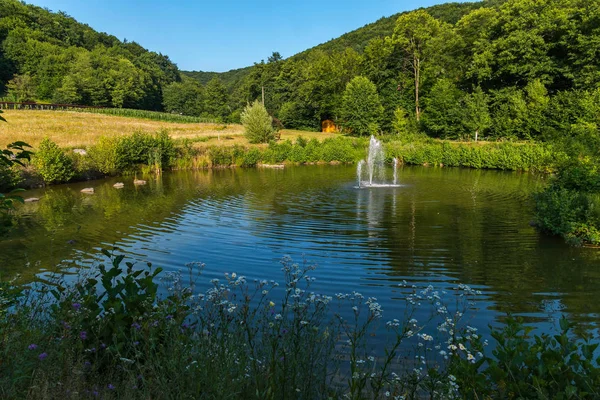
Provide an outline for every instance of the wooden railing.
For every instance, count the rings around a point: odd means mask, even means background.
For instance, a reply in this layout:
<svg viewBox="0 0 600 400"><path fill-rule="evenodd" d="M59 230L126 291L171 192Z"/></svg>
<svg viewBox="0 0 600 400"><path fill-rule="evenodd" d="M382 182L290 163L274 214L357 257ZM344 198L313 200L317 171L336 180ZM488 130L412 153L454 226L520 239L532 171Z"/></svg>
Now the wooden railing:
<svg viewBox="0 0 600 400"><path fill-rule="evenodd" d="M104 108L97 106L88 106L68 104L47 104L32 102L16 102L0 101L0 109L11 110L63 110L76 109L99 108Z"/></svg>

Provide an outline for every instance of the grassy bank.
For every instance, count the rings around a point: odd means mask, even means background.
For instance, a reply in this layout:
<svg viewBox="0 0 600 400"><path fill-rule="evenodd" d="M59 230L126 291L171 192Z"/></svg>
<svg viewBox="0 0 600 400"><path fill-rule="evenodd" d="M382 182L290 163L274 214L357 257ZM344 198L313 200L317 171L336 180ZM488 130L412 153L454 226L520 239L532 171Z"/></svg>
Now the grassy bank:
<svg viewBox="0 0 600 400"><path fill-rule="evenodd" d="M232 272L212 281L208 290L201 292L196 289L202 265L189 264L189 273L163 275L159 267L138 269L120 256L111 256L110 263L80 274L78 279L69 283L59 276L46 276L46 283L24 288L5 283L0 286L0 397L8 399L86 398L171 399L191 398L266 399L377 399L384 398L407 399L433 398L438 399L529 398L551 397L593 399L600 397L600 370L593 359L596 345L574 340L567 320L562 320L556 336L541 335L530 338L529 329L510 317L505 328L487 338L467 324L475 308L473 301L478 294L467 286L457 285L451 293L437 292L431 287L416 289L401 283L398 288L404 301L401 314L389 314L372 298L365 299L359 292L340 293L332 297L311 292L313 266L300 266L287 259L282 260L283 281L280 287L275 281L252 281ZM384 333L389 340L372 343ZM159 280L164 286L164 296L159 296ZM488 341L495 350L486 352Z"/></svg>

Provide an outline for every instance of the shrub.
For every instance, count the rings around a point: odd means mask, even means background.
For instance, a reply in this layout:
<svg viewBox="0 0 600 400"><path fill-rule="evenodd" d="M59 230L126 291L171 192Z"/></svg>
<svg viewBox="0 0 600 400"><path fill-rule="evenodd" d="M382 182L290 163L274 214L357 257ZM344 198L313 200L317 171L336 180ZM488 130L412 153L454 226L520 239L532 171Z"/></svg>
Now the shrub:
<svg viewBox="0 0 600 400"><path fill-rule="evenodd" d="M101 137L96 144L90 147L87 152L87 156L92 160L92 164L96 169L104 174L111 175L117 174L120 170L119 153L119 143L120 139L116 137Z"/></svg>
<svg viewBox="0 0 600 400"><path fill-rule="evenodd" d="M248 139L250 143L266 143L275 139L275 132L272 126L272 120L263 104L257 100L253 104L248 104L242 113L240 118L245 130L245 135Z"/></svg>
<svg viewBox="0 0 600 400"><path fill-rule="evenodd" d="M222 166L230 166L235 164L235 158L234 154L233 149L228 147L222 146L213 146L208 149L208 156L211 163L213 167Z"/></svg>
<svg viewBox="0 0 600 400"><path fill-rule="evenodd" d="M177 151L174 143L166 130L162 130L153 135L142 132L136 132L130 136L120 137L101 137L97 144L91 147L88 152L96 168L103 173L111 175L130 171L138 169L140 165L148 165L158 171L168 167L172 166L177 156Z"/></svg>
<svg viewBox="0 0 600 400"><path fill-rule="evenodd" d="M257 148L252 148L247 151L243 154L242 160L240 164L243 167L253 167L257 165L260 160L262 155L260 150Z"/></svg>
<svg viewBox="0 0 600 400"><path fill-rule="evenodd" d="M46 183L53 183L68 182L75 174L72 161L58 146L58 145L48 138L44 138L40 144L38 150L33 158L33 164L39 174Z"/></svg>

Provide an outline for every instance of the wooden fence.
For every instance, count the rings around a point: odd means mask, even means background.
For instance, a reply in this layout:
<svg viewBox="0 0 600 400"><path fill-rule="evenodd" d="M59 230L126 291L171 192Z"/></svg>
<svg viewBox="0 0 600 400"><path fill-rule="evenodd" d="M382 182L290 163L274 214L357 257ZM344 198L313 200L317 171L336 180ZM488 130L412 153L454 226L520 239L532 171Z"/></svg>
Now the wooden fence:
<svg viewBox="0 0 600 400"><path fill-rule="evenodd" d="M58 110L81 109L94 109L103 108L105 107L93 106L88 106L68 104L46 104L31 102L14 102L0 101L0 109L11 110Z"/></svg>

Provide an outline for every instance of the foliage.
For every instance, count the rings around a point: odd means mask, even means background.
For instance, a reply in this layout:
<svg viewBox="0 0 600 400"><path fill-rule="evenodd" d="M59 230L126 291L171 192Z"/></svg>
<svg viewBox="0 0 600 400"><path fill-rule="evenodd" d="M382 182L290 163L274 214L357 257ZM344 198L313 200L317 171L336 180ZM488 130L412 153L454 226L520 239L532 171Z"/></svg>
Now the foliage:
<svg viewBox="0 0 600 400"><path fill-rule="evenodd" d="M14 167L23 166L25 161L29 161L33 153L27 149L31 147L26 143L22 142L15 142L8 145L6 149L0 151L0 234L8 227L12 225L12 220L8 214L14 207L14 202L19 202L23 203L23 198L17 194L22 189L15 189L6 195L3 192L15 186L20 180L20 176ZM2 123L7 121L0 115L0 121Z"/></svg>
<svg viewBox="0 0 600 400"><path fill-rule="evenodd" d="M68 157L58 145L48 138L44 138L41 142L37 151L32 160L34 166L44 182L50 184L55 183L68 182L75 175L72 159Z"/></svg>
<svg viewBox="0 0 600 400"><path fill-rule="evenodd" d="M342 97L341 118L345 128L354 134L359 135L366 135L379 133L379 123L383 115L383 108L380 102L376 86L366 77L359 76L352 79L347 85Z"/></svg>
<svg viewBox="0 0 600 400"><path fill-rule="evenodd" d="M590 244L600 244L600 181L597 161L589 157L579 159L572 159L561 167L557 175L549 186L535 196L536 204L536 222L541 229L555 235L561 235L570 243L575 245Z"/></svg>
<svg viewBox="0 0 600 400"><path fill-rule="evenodd" d="M149 265L140 269L120 256L103 251L110 259L110 266L100 265L68 283L60 275L26 289L11 283L0 284L0 395L4 398L53 398L68 392L106 398L172 398L164 389L167 383L178 388L176 397L195 398L199 396L242 398L284 398L315 399L403 397L409 399L440 396L444 398L505 398L518 395L525 399L556 394L586 399L597 398L600 372L593 354L599 345L573 339L566 319L560 321L561 332L556 335L530 336L531 328L510 317L503 328L492 330L493 358L486 355L487 338L468 324L473 312L476 291L465 285L458 285L451 293L439 292L430 286L421 289L399 284L404 301L404 315L398 319L382 319L386 311L372 298L365 299L359 292L339 293L334 298L311 291L313 265L298 265L288 258L282 259L283 288L274 280L249 283L246 277L227 272L222 279L213 279L204 293L197 289L203 264L190 263L187 283L180 272L164 275L162 295L157 282L162 271ZM373 347L372 337L383 327L389 340ZM415 358L423 368L415 368Z"/></svg>
<svg viewBox="0 0 600 400"><path fill-rule="evenodd" d="M169 136L166 130L162 130L153 135L148 133L140 132L136 132L132 135L128 136L114 137L102 137L97 144L91 147L88 151L88 156L92 161L92 165L99 171L105 174L112 175L119 173L130 172L135 171L141 165L149 165L158 171L171 166L174 162L177 155L174 142Z"/></svg>
<svg viewBox="0 0 600 400"><path fill-rule="evenodd" d="M203 99L204 93L202 87L194 81L185 78L182 82L174 82L167 86L163 90L163 105L166 112L189 116L199 116L203 114L204 110Z"/></svg>
<svg viewBox="0 0 600 400"><path fill-rule="evenodd" d="M477 368L453 367L453 371L461 387L461 391L469 398L510 398L514 396L521 398L570 398L593 399L599 397L600 377L599 358L594 360L594 355L599 343L592 343L588 340L577 342L570 331L573 327L564 316L560 321L560 333L554 335L544 334L533 336L529 335L533 328L524 325L523 321L509 316L503 329L492 330L491 336L498 343L493 351L493 358L488 358L486 368L479 375Z"/></svg>
<svg viewBox="0 0 600 400"><path fill-rule="evenodd" d="M268 113L265 107L260 101L257 100L253 103L247 105L241 115L241 121L245 129L245 135L248 139L250 143L267 143L275 138L275 132L272 126L272 118Z"/></svg>
<svg viewBox="0 0 600 400"><path fill-rule="evenodd" d="M539 144L488 143L479 145L466 143L457 143L427 139L412 138L411 142L405 143L397 141L393 141L386 144L387 159L396 158L402 163L416 165L460 167L548 172L556 169L565 158L565 154L551 146Z"/></svg>

